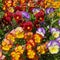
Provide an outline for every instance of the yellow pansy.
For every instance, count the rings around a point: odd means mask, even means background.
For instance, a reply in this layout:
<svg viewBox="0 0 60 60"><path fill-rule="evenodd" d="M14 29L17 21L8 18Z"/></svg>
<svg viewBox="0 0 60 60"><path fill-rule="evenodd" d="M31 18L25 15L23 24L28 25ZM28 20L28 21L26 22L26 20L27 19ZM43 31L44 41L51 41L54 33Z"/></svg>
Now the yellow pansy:
<svg viewBox="0 0 60 60"><path fill-rule="evenodd" d="M13 5L15 8L18 2L18 0L14 0L13 3Z"/></svg>
<svg viewBox="0 0 60 60"><path fill-rule="evenodd" d="M35 52L32 50L28 50L27 54L29 59L33 59L35 56Z"/></svg>
<svg viewBox="0 0 60 60"><path fill-rule="evenodd" d="M13 7L9 7L8 10L8 11L13 13L14 11Z"/></svg>
<svg viewBox="0 0 60 60"><path fill-rule="evenodd" d="M5 44L7 45L3 46L2 45L2 50L9 51L12 46L10 45Z"/></svg>
<svg viewBox="0 0 60 60"><path fill-rule="evenodd" d="M15 49L15 51L21 53L22 55L24 51L22 46L17 46Z"/></svg>
<svg viewBox="0 0 60 60"><path fill-rule="evenodd" d="M16 38L23 38L24 36L24 32L22 28L23 27L17 27L15 30Z"/></svg>
<svg viewBox="0 0 60 60"><path fill-rule="evenodd" d="M34 39L36 43L40 43L42 39L42 36L36 33L34 36Z"/></svg>
<svg viewBox="0 0 60 60"><path fill-rule="evenodd" d="M12 54L11 55L13 59L18 60L19 60L20 56L20 53L16 53L15 51L10 53Z"/></svg>
<svg viewBox="0 0 60 60"><path fill-rule="evenodd" d="M9 51L12 46L10 43L10 41L6 39L5 38L2 42L2 49L6 51Z"/></svg>
<svg viewBox="0 0 60 60"><path fill-rule="evenodd" d="M46 51L43 45L37 47L37 51L41 54L45 54Z"/></svg>
<svg viewBox="0 0 60 60"><path fill-rule="evenodd" d="M6 1L7 8L8 6L9 8L12 4L12 1L10 0Z"/></svg>
<svg viewBox="0 0 60 60"><path fill-rule="evenodd" d="M16 38L23 38L24 36L24 32L20 32L18 31L14 34L16 34Z"/></svg>
<svg viewBox="0 0 60 60"><path fill-rule="evenodd" d="M8 34L6 37L6 39L11 40L9 41L15 42L15 38L12 34Z"/></svg>
<svg viewBox="0 0 60 60"><path fill-rule="evenodd" d="M60 32L58 31L56 31L52 33L52 37L53 36L56 38L58 38L60 34Z"/></svg>
<svg viewBox="0 0 60 60"><path fill-rule="evenodd" d="M26 48L27 50L32 49L32 45L31 44L27 44Z"/></svg>
<svg viewBox="0 0 60 60"><path fill-rule="evenodd" d="M15 33L16 31L23 32L23 28L22 27L18 27L15 29Z"/></svg>
<svg viewBox="0 0 60 60"><path fill-rule="evenodd" d="M59 46L57 45L55 46L51 46L49 47L49 51L51 54L55 54L59 52Z"/></svg>

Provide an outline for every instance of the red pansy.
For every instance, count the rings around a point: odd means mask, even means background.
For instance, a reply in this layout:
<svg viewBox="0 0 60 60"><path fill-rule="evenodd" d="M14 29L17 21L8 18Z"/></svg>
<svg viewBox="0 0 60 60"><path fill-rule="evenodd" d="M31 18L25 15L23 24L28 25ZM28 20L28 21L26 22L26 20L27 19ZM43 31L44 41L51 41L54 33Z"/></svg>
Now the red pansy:
<svg viewBox="0 0 60 60"><path fill-rule="evenodd" d="M31 21L28 21L24 23L23 26L24 30L29 31L31 31L33 27L33 25Z"/></svg>
<svg viewBox="0 0 60 60"><path fill-rule="evenodd" d="M40 24L39 20L35 20L34 22L34 26L37 28L41 27L40 26Z"/></svg>
<svg viewBox="0 0 60 60"><path fill-rule="evenodd" d="M20 19L21 21L22 15L20 11L16 11L16 14L15 12L14 17L17 23L19 22Z"/></svg>
<svg viewBox="0 0 60 60"><path fill-rule="evenodd" d="M43 10L39 10L41 11L36 14L35 15L36 19L42 22L44 21L44 11Z"/></svg>

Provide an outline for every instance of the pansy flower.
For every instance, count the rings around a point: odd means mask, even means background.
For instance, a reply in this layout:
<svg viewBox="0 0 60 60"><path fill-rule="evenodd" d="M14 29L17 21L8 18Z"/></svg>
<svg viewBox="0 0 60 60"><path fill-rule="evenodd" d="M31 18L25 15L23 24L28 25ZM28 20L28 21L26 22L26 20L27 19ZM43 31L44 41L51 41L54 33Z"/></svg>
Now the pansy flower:
<svg viewBox="0 0 60 60"><path fill-rule="evenodd" d="M6 39L10 40L11 42L15 42L15 36L14 36L11 34L7 34L6 37Z"/></svg>
<svg viewBox="0 0 60 60"><path fill-rule="evenodd" d="M19 60L20 56L20 53L18 52L13 51L12 53L11 51L11 56L13 60Z"/></svg>
<svg viewBox="0 0 60 60"><path fill-rule="evenodd" d="M30 18L30 16L28 12L22 11L22 16L28 19Z"/></svg>
<svg viewBox="0 0 60 60"><path fill-rule="evenodd" d="M52 33L52 37L53 35L56 39L57 38L60 36L60 31L56 31Z"/></svg>
<svg viewBox="0 0 60 60"><path fill-rule="evenodd" d="M33 46L29 43L27 41L26 46L27 51L28 50L32 49Z"/></svg>
<svg viewBox="0 0 60 60"><path fill-rule="evenodd" d="M3 17L4 20L8 23L12 22L11 21L11 17L7 16L8 17Z"/></svg>
<svg viewBox="0 0 60 60"><path fill-rule="evenodd" d="M17 60L19 60L20 56L21 58L21 53L22 55L24 51L22 46L18 45L18 47L17 45L13 52L11 52L11 55L12 59Z"/></svg>
<svg viewBox="0 0 60 60"><path fill-rule="evenodd" d="M24 39L28 40L33 37L33 33L32 32L28 32L24 34Z"/></svg>
<svg viewBox="0 0 60 60"><path fill-rule="evenodd" d="M31 40L30 38L28 42L27 40L27 43L32 45L32 47L35 47L36 45L35 41L33 41L35 40L31 38Z"/></svg>
<svg viewBox="0 0 60 60"><path fill-rule="evenodd" d="M46 14L48 14L54 12L54 8L46 8Z"/></svg>
<svg viewBox="0 0 60 60"><path fill-rule="evenodd" d="M34 26L37 28L41 27L40 26L40 24L39 20L35 20L34 22Z"/></svg>
<svg viewBox="0 0 60 60"><path fill-rule="evenodd" d="M12 19L11 19L13 15L11 12L6 12L4 15L3 19L8 22L10 23Z"/></svg>
<svg viewBox="0 0 60 60"><path fill-rule="evenodd" d="M29 7L28 11L31 12L33 12L31 11L35 8L33 7Z"/></svg>
<svg viewBox="0 0 60 60"><path fill-rule="evenodd" d="M18 2L18 0L13 0L13 7L16 7Z"/></svg>
<svg viewBox="0 0 60 60"><path fill-rule="evenodd" d="M33 12L34 15L38 13L40 10L39 8L33 8L32 12Z"/></svg>
<svg viewBox="0 0 60 60"><path fill-rule="evenodd" d="M16 52L20 52L18 53L23 54L24 50L22 46L18 45L20 46L16 46L15 51Z"/></svg>
<svg viewBox="0 0 60 60"><path fill-rule="evenodd" d="M21 11L20 6L16 6L14 9L15 11L19 10L20 12L20 9Z"/></svg>
<svg viewBox="0 0 60 60"><path fill-rule="evenodd" d="M42 36L42 35L35 33L37 34L34 34L33 38L36 44L37 43L41 43L43 37Z"/></svg>
<svg viewBox="0 0 60 60"><path fill-rule="evenodd" d="M53 41L55 40L51 41L47 44L47 47L50 53L53 54L57 54L59 51L59 42L57 41Z"/></svg>
<svg viewBox="0 0 60 60"><path fill-rule="evenodd" d="M11 7L13 3L12 0L8 0L7 2L6 0L6 5L7 7Z"/></svg>
<svg viewBox="0 0 60 60"><path fill-rule="evenodd" d="M2 50L7 51L9 51L12 46L12 45L7 43L6 41L2 41Z"/></svg>
<svg viewBox="0 0 60 60"><path fill-rule="evenodd" d="M39 10L41 11L36 14L35 15L36 19L42 22L44 21L44 14L45 14L43 10Z"/></svg>
<svg viewBox="0 0 60 60"><path fill-rule="evenodd" d="M52 33L58 30L57 28L52 28L51 26L50 31Z"/></svg>
<svg viewBox="0 0 60 60"><path fill-rule="evenodd" d="M14 8L13 7L9 7L8 10L9 12L13 13L14 12Z"/></svg>
<svg viewBox="0 0 60 60"><path fill-rule="evenodd" d="M36 33L41 34L43 36L44 36L46 32L44 28L42 27L41 27L37 29Z"/></svg>
<svg viewBox="0 0 60 60"><path fill-rule="evenodd" d="M21 20L22 16L22 15L20 11L16 11L15 15L14 13L14 18L18 24L19 20Z"/></svg>
<svg viewBox="0 0 60 60"><path fill-rule="evenodd" d="M41 54L45 54L47 50L46 47L46 45L42 44L44 45L37 46L37 51Z"/></svg>
<svg viewBox="0 0 60 60"><path fill-rule="evenodd" d="M50 33L51 31L52 36L54 36L54 38L58 38L60 35L60 30L56 28L50 28Z"/></svg>
<svg viewBox="0 0 60 60"><path fill-rule="evenodd" d="M16 38L23 38L24 36L24 32L22 27L17 27L15 30L15 34Z"/></svg>
<svg viewBox="0 0 60 60"><path fill-rule="evenodd" d="M23 26L24 30L29 31L31 31L33 27L33 25L31 21L28 21L24 23Z"/></svg>
<svg viewBox="0 0 60 60"><path fill-rule="evenodd" d="M34 50L28 50L27 53L27 57L30 59L34 59L34 58L36 54Z"/></svg>

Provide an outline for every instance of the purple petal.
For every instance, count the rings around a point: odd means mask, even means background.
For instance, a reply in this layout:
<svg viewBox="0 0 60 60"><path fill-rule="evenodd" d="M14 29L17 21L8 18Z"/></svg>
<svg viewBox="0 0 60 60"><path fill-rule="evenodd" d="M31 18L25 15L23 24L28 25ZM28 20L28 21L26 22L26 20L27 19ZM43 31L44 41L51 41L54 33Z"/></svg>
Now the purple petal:
<svg viewBox="0 0 60 60"><path fill-rule="evenodd" d="M49 13L50 9L51 8L47 8L46 10L46 14L49 14L50 12Z"/></svg>
<svg viewBox="0 0 60 60"><path fill-rule="evenodd" d="M29 19L30 17L29 13L24 11L22 11L23 18L24 17Z"/></svg>
<svg viewBox="0 0 60 60"><path fill-rule="evenodd" d="M58 41L60 44L60 37L59 37L55 40Z"/></svg>
<svg viewBox="0 0 60 60"><path fill-rule="evenodd" d="M41 10L39 8L35 8L31 11L34 13L35 12L39 12Z"/></svg>
<svg viewBox="0 0 60 60"><path fill-rule="evenodd" d="M59 42L55 40L51 40L47 45L47 47L53 46L56 45L60 46Z"/></svg>
<svg viewBox="0 0 60 60"><path fill-rule="evenodd" d="M50 28L50 31L51 33L55 31L59 31L58 30L57 28Z"/></svg>
<svg viewBox="0 0 60 60"><path fill-rule="evenodd" d="M47 8L46 10L46 14L48 14L52 12L54 12L54 8Z"/></svg>
<svg viewBox="0 0 60 60"><path fill-rule="evenodd" d="M40 32L42 32L44 35L46 31L45 30L42 26L40 29L39 27L37 31Z"/></svg>

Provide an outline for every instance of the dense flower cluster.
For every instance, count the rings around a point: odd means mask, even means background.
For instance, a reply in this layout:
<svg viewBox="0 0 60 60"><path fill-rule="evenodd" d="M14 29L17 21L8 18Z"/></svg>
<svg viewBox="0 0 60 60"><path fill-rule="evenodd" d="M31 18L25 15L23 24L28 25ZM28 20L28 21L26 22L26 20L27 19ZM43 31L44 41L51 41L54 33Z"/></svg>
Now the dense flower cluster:
<svg viewBox="0 0 60 60"><path fill-rule="evenodd" d="M39 60L40 55L48 53L46 54L55 54L59 53L60 49L59 51L60 47L60 27L59 29L60 25L60 7L59 9L60 5L60 1L50 0L5 0L3 1L3 5L2 9L4 10L4 15L2 19L3 20L6 22L8 22L8 26L10 23L12 27L13 25L14 29L10 31L6 34L4 39L2 41L0 49L0 60L6 59L6 58L5 54L9 52L11 54L9 54L11 58L11 60L23 60L25 59L21 59L24 54L26 55L26 60ZM12 21L13 20L14 20L17 26L14 27L14 25ZM20 40L21 42L21 40L26 42L24 43L26 44L21 44ZM55 23L57 23L57 27L56 25Z"/></svg>

